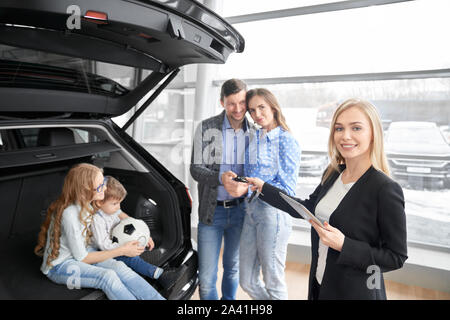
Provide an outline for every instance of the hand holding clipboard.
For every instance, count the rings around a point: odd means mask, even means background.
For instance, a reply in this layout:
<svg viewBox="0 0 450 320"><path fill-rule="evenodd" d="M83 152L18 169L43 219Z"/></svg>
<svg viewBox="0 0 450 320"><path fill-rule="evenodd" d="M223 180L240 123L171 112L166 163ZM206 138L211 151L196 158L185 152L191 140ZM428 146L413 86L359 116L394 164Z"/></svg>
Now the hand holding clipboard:
<svg viewBox="0 0 450 320"><path fill-rule="evenodd" d="M320 238L322 243L331 248L340 252L342 249L345 238L345 235L338 229L332 226L326 221L323 223L305 207L301 204L289 196L285 195L284 193L280 192L280 196L292 207L306 220L311 223L313 227L316 231Z"/></svg>

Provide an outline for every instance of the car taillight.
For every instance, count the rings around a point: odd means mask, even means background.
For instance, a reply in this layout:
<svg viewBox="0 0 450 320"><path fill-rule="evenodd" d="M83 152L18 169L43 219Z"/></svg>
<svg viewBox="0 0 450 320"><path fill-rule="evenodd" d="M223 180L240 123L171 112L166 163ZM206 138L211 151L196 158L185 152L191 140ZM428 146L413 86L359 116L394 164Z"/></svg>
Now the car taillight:
<svg viewBox="0 0 450 320"><path fill-rule="evenodd" d="M189 192L187 187L185 187L187 196L188 196L190 203L191 209L192 207L192 199Z"/></svg>
<svg viewBox="0 0 450 320"><path fill-rule="evenodd" d="M108 22L108 17L106 13L89 10L88 10L84 16L84 19L86 19L92 22L99 24L107 24Z"/></svg>
<svg viewBox="0 0 450 320"><path fill-rule="evenodd" d="M153 37L149 35L142 32L138 34L138 36L146 39L152 39Z"/></svg>

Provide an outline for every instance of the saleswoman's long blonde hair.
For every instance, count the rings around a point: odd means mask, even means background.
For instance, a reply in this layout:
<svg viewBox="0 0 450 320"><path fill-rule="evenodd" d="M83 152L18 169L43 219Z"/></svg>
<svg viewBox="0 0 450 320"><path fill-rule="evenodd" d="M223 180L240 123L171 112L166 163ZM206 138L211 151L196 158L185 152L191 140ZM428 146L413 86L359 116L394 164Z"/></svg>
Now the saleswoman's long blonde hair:
<svg viewBox="0 0 450 320"><path fill-rule="evenodd" d="M65 208L73 204L77 204L81 207L79 218L84 227L83 234L86 238L88 244L92 234L88 225L90 219L95 212L90 205L93 198L96 186L94 186L96 176L104 171L93 165L85 163L81 163L71 168L65 178L62 192L58 199L51 203L47 211L46 217L41 227L38 237L38 243L34 250L35 254L42 256L47 242L47 235L50 224L53 220L53 227L50 232L50 240L49 253L47 261L47 265L51 266L51 262L58 257L60 248L61 226L62 215Z"/></svg>
<svg viewBox="0 0 450 320"><path fill-rule="evenodd" d="M368 101L357 99L348 99L339 105L334 114L331 123L328 144L328 154L330 161L330 163L325 172L322 179L322 184L331 176L333 172L340 172L339 165L341 164L345 164L345 160L338 150L334 141L335 124L341 113L350 108L355 107L365 114L369 120L373 135L373 139L370 148L370 155L371 163L374 168L383 172L390 177L390 172L387 159L384 148L383 130L381 120L376 108Z"/></svg>

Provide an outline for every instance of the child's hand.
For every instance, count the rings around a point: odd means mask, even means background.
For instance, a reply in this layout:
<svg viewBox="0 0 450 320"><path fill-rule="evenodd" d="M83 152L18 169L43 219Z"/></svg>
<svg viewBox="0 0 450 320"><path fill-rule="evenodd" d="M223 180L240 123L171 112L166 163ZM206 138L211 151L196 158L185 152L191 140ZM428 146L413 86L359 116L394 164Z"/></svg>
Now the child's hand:
<svg viewBox="0 0 450 320"><path fill-rule="evenodd" d="M155 245L153 239L150 237L148 242L147 245L149 251L151 251L154 247Z"/></svg>
<svg viewBox="0 0 450 320"><path fill-rule="evenodd" d="M120 220L127 219L125 218L129 218L129 216L125 213L122 211L118 216Z"/></svg>
<svg viewBox="0 0 450 320"><path fill-rule="evenodd" d="M126 243L122 246L121 247L123 251L123 255L130 257L133 257L138 256L143 253L145 248L141 246L139 246L139 241L131 241Z"/></svg>

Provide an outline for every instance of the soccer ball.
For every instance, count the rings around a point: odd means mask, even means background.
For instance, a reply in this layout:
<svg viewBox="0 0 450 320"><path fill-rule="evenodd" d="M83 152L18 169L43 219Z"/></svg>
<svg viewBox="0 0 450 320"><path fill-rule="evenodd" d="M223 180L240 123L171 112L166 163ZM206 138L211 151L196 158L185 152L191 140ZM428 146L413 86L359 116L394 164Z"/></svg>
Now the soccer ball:
<svg viewBox="0 0 450 320"><path fill-rule="evenodd" d="M119 244L120 246L130 241L139 241L140 246L146 246L150 238L150 231L146 223L142 220L130 217L120 221L120 223L114 227L111 233L112 241Z"/></svg>

